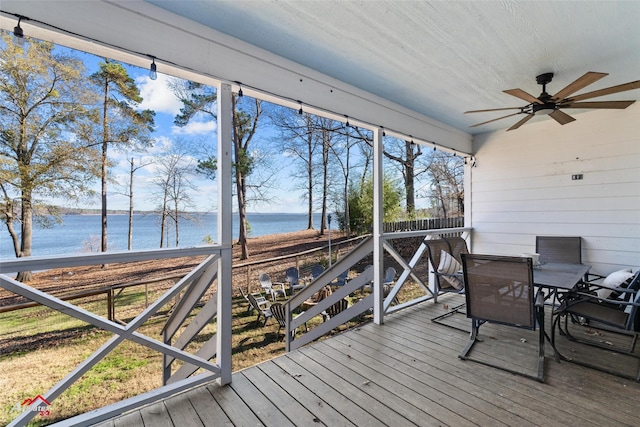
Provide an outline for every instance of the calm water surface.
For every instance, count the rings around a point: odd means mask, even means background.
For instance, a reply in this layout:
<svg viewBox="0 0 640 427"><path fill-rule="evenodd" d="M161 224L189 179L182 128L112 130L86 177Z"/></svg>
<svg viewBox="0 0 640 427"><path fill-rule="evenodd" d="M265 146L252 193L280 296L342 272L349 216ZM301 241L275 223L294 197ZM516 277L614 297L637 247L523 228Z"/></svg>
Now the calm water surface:
<svg viewBox="0 0 640 427"><path fill-rule="evenodd" d="M46 230L34 225L32 256L38 256L96 252L100 245L101 215L64 215L62 223ZM247 214L250 227L250 237L304 230L307 226L307 215L296 213L281 213L277 214ZM180 220L180 247L195 246L217 241L217 229L216 214L199 214L192 221ZM159 248L160 238L160 225L158 216L150 214L138 214L133 216L133 241L132 245L134 250ZM108 248L113 251L127 250L128 232L128 215L108 215ZM14 258L14 251L7 231L3 228L0 232L0 258ZM165 239L165 247L175 247L175 234L173 224L169 221L170 226ZM233 239L238 237L238 216L233 216ZM320 228L320 214L314 214L314 228Z"/></svg>

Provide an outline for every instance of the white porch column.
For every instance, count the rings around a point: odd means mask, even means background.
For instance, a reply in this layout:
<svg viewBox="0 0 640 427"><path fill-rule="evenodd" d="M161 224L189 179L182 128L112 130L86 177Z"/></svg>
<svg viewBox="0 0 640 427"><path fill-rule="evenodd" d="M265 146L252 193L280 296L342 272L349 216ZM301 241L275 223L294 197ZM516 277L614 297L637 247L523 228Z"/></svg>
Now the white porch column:
<svg viewBox="0 0 640 427"><path fill-rule="evenodd" d="M217 176L218 186L217 235L220 244L230 248L232 244L232 126L233 120L231 84L219 83L217 90L217 108L218 112L217 123ZM223 250L218 264L217 315L217 362L221 368L221 372L218 382L222 385L231 383L232 369L232 256L231 250Z"/></svg>
<svg viewBox="0 0 640 427"><path fill-rule="evenodd" d="M384 273L383 256L383 242L381 238L383 231L383 170L382 166L383 154L383 128L375 128L373 131L373 257L374 279L374 323L379 324L383 324L383 288L382 286Z"/></svg>
<svg viewBox="0 0 640 427"><path fill-rule="evenodd" d="M465 162L463 187L464 191L464 226L469 228L473 227L472 218L472 199L473 195L472 190L472 175L475 162L474 157L470 157L469 161ZM472 244L473 240L473 230L471 230L467 239L467 244L469 252L473 252Z"/></svg>

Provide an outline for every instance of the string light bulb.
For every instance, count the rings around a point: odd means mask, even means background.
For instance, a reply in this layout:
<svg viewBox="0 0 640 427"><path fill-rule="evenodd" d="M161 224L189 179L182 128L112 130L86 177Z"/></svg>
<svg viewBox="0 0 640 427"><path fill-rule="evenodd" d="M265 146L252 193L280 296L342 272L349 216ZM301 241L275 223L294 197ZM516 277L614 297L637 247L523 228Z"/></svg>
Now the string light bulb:
<svg viewBox="0 0 640 427"><path fill-rule="evenodd" d="M242 84L242 83L238 81L235 81L233 82L239 86L238 94L237 92L238 97L243 97Z"/></svg>
<svg viewBox="0 0 640 427"><path fill-rule="evenodd" d="M346 127L349 127L350 125L349 121L349 117L348 116L344 116L346 117Z"/></svg>
<svg viewBox="0 0 640 427"><path fill-rule="evenodd" d="M157 78L157 67L155 63L155 57L152 56L152 62L150 66L149 78L152 80L156 80Z"/></svg>
<svg viewBox="0 0 640 427"><path fill-rule="evenodd" d="M300 105L300 107L298 111L298 114L301 115L303 114L302 102L298 101Z"/></svg>
<svg viewBox="0 0 640 427"><path fill-rule="evenodd" d="M18 22L13 31L13 39L15 44L21 47L23 47L25 42L23 29L21 28L20 23L23 18L22 16L19 16Z"/></svg>

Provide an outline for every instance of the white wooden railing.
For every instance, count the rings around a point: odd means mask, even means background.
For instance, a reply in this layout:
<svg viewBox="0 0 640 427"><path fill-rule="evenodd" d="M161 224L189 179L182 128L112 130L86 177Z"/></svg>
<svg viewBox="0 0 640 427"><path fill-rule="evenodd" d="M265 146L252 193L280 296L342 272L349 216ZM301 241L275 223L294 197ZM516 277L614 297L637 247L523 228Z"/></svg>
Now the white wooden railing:
<svg viewBox="0 0 640 427"><path fill-rule="evenodd" d="M221 376L224 365L230 370L231 363L211 362L216 353L216 333L194 355L183 350L187 345L218 313L218 307L228 308L219 303L217 290L172 344L175 335L205 293L216 281L225 265L221 260L223 254L231 251L231 247L213 246L204 246L180 249L117 252L85 255L24 258L0 261L0 286L9 291L112 333L113 337L87 358L71 372L41 396L50 403L76 382L83 375L99 362L124 340L129 340L163 353L163 386L157 389L103 408L58 423L58 425L89 425L137 407ZM73 266L98 265L203 255L207 255L206 259L169 289L126 325L112 321L15 280L8 275L21 271L36 271ZM163 329L163 342L143 334L136 330L161 308L180 295L179 300ZM10 426L25 426L38 412L36 406L42 402L36 401L11 422ZM179 359L185 363L172 373L172 363ZM218 321L217 329L218 333L225 328L231 329L231 325L223 325ZM204 373L191 376L197 369L203 369Z"/></svg>
<svg viewBox="0 0 640 427"><path fill-rule="evenodd" d="M285 303L286 313L286 326L285 330L286 350L291 351L311 342L328 333L333 329L374 308L374 293L370 294L340 313L308 331L303 326L314 317L322 314L332 305L356 291L371 284L375 287L383 285L374 283L373 269L365 269L327 297L300 313L302 304L326 285L333 283L340 274L348 270L373 252L373 238L371 237L363 241L353 250L341 258L306 287L294 295ZM467 246L470 247L470 228L459 227L443 229L385 233L382 236L384 250L403 268L398 278L383 302L383 313L389 314L428 300L433 298L432 274L427 280L414 272L419 263L426 262L425 253L426 249L425 240L452 235L461 236L467 240ZM406 260L393 248L391 240L419 238L423 240L410 259ZM409 281L416 282L423 291L422 295L400 304L392 305L398 294ZM433 271L432 265L427 271Z"/></svg>

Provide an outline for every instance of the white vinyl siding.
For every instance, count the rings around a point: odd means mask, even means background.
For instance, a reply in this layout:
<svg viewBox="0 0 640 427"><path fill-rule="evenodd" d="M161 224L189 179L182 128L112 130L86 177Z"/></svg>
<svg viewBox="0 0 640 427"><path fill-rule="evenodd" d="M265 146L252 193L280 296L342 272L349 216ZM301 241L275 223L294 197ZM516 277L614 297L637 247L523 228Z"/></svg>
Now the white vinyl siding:
<svg viewBox="0 0 640 427"><path fill-rule="evenodd" d="M575 114L576 121L563 126L550 119L531 122L514 131L501 131L475 136L474 149L477 166L471 170L471 191L465 194L470 195L473 252L514 255L535 250L535 235L582 236L582 262L592 265L592 271L605 274L623 267L640 268L640 102L624 110L602 110ZM583 174L582 180L571 180L574 174Z"/></svg>

